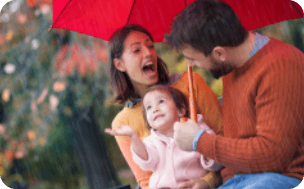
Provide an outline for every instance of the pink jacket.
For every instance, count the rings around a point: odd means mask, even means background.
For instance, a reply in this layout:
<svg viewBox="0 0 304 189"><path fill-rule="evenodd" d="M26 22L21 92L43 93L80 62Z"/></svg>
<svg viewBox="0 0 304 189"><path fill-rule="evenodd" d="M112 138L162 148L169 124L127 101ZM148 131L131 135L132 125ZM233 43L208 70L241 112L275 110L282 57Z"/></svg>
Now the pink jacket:
<svg viewBox="0 0 304 189"><path fill-rule="evenodd" d="M151 189L162 188L178 188L178 186L181 182L199 178L203 177L209 171L219 171L222 167L221 165L213 160L207 161L204 156L196 152L188 152L180 150L175 143L173 138L168 137L156 131L151 130L151 135L144 139L143 141L146 146L149 158L146 161L142 159L131 149L134 161L144 170L149 170L153 172L152 176L150 178L149 182L149 186ZM206 129L207 133L215 134L203 121L202 115L198 115L198 121L199 125L202 129Z"/></svg>

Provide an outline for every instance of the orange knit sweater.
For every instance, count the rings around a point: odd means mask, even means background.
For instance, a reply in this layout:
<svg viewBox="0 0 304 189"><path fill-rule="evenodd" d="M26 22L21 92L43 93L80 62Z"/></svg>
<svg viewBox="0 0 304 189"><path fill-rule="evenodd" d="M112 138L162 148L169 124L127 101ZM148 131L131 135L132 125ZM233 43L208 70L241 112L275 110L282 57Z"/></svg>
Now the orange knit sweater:
<svg viewBox="0 0 304 189"><path fill-rule="evenodd" d="M224 182L236 174L267 172L275 172L294 177L302 180L304 173L304 61L304 53L292 46L272 38L269 42L241 67L235 70L223 78L223 124L224 136L217 136L204 133L200 138L197 149L201 153L210 158L215 160L226 167L221 172Z"/></svg>
<svg viewBox="0 0 304 189"><path fill-rule="evenodd" d="M222 108L215 94L211 90L202 77L197 74L198 73L193 72L193 83L194 91L197 102L198 113L200 113L204 116L204 120L210 128L214 130L216 134L222 134ZM130 108L125 107L121 112L119 112L112 123L112 128L116 129L118 124L129 125L137 132L138 136L142 139L150 135L150 131L145 127L143 118L142 109L142 102ZM151 171L143 171L133 160L132 155L130 149L131 142L129 137L115 136L116 140L119 146L122 153L135 176L137 181L143 189L149 188L149 180L151 175ZM188 73L184 72L178 80L174 83L171 86L176 88L183 92L189 98L188 87ZM217 177L214 173L210 172L204 178L214 187L218 186L218 181L213 179Z"/></svg>

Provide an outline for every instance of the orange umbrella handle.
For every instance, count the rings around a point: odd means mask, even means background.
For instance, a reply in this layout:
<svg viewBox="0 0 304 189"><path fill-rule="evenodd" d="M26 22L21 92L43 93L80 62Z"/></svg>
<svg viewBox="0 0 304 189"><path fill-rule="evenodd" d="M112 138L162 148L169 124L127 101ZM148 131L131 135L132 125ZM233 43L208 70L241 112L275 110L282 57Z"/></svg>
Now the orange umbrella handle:
<svg viewBox="0 0 304 189"><path fill-rule="evenodd" d="M183 123L187 122L187 118L185 117L181 117L180 120L181 123Z"/></svg>
<svg viewBox="0 0 304 189"><path fill-rule="evenodd" d="M188 73L189 89L189 104L190 118L195 121L197 122L197 113L196 100L194 95L193 82L192 67L190 66L188 66Z"/></svg>
<svg viewBox="0 0 304 189"><path fill-rule="evenodd" d="M194 95L193 82L192 67L190 66L188 66L188 73L189 89L189 106L190 118L195 121L197 122L196 103L195 97ZM187 118L186 117L182 117L180 120L181 123L183 123L187 121Z"/></svg>

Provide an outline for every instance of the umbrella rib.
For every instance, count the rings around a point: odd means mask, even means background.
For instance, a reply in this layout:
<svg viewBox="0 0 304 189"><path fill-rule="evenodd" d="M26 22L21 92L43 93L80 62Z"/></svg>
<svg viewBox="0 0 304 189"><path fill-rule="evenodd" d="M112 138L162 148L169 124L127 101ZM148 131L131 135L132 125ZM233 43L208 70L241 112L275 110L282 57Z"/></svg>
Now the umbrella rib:
<svg viewBox="0 0 304 189"><path fill-rule="evenodd" d="M66 4L57 17L54 23L54 20L53 22L49 29L47 30L50 31L51 30L53 26L57 21L63 12L66 8L67 6L71 1L72 0L69 0L67 4L66 2Z"/></svg>
<svg viewBox="0 0 304 189"><path fill-rule="evenodd" d="M289 0L291 4L302 17L304 18L304 14L302 13L301 12L297 7L298 6L294 6L296 5L290 0ZM304 10L303 9L303 11L304 11Z"/></svg>
<svg viewBox="0 0 304 189"><path fill-rule="evenodd" d="M131 13L134 7L135 3L136 0L134 0L131 8L130 11L126 24L128 24L130 19Z"/></svg>

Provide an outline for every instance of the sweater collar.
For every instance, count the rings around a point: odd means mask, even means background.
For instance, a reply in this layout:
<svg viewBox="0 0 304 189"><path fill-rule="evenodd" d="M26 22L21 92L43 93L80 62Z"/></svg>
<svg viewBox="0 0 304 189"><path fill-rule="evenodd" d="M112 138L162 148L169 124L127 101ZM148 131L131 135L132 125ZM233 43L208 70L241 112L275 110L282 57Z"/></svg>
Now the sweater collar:
<svg viewBox="0 0 304 189"><path fill-rule="evenodd" d="M260 54L264 51L261 50L266 48L265 47L269 46L273 40L270 38L266 36L261 35L257 33L254 34L256 34L256 38L254 46L252 50L248 59L244 65L238 68L234 68L236 69L234 71L236 75L241 74L242 74L251 67L251 63L256 59L256 55Z"/></svg>
<svg viewBox="0 0 304 189"><path fill-rule="evenodd" d="M253 56L264 46L270 41L270 38L266 36L260 35L259 33L255 32L256 37L255 42L255 43L249 56L247 60L247 61Z"/></svg>

